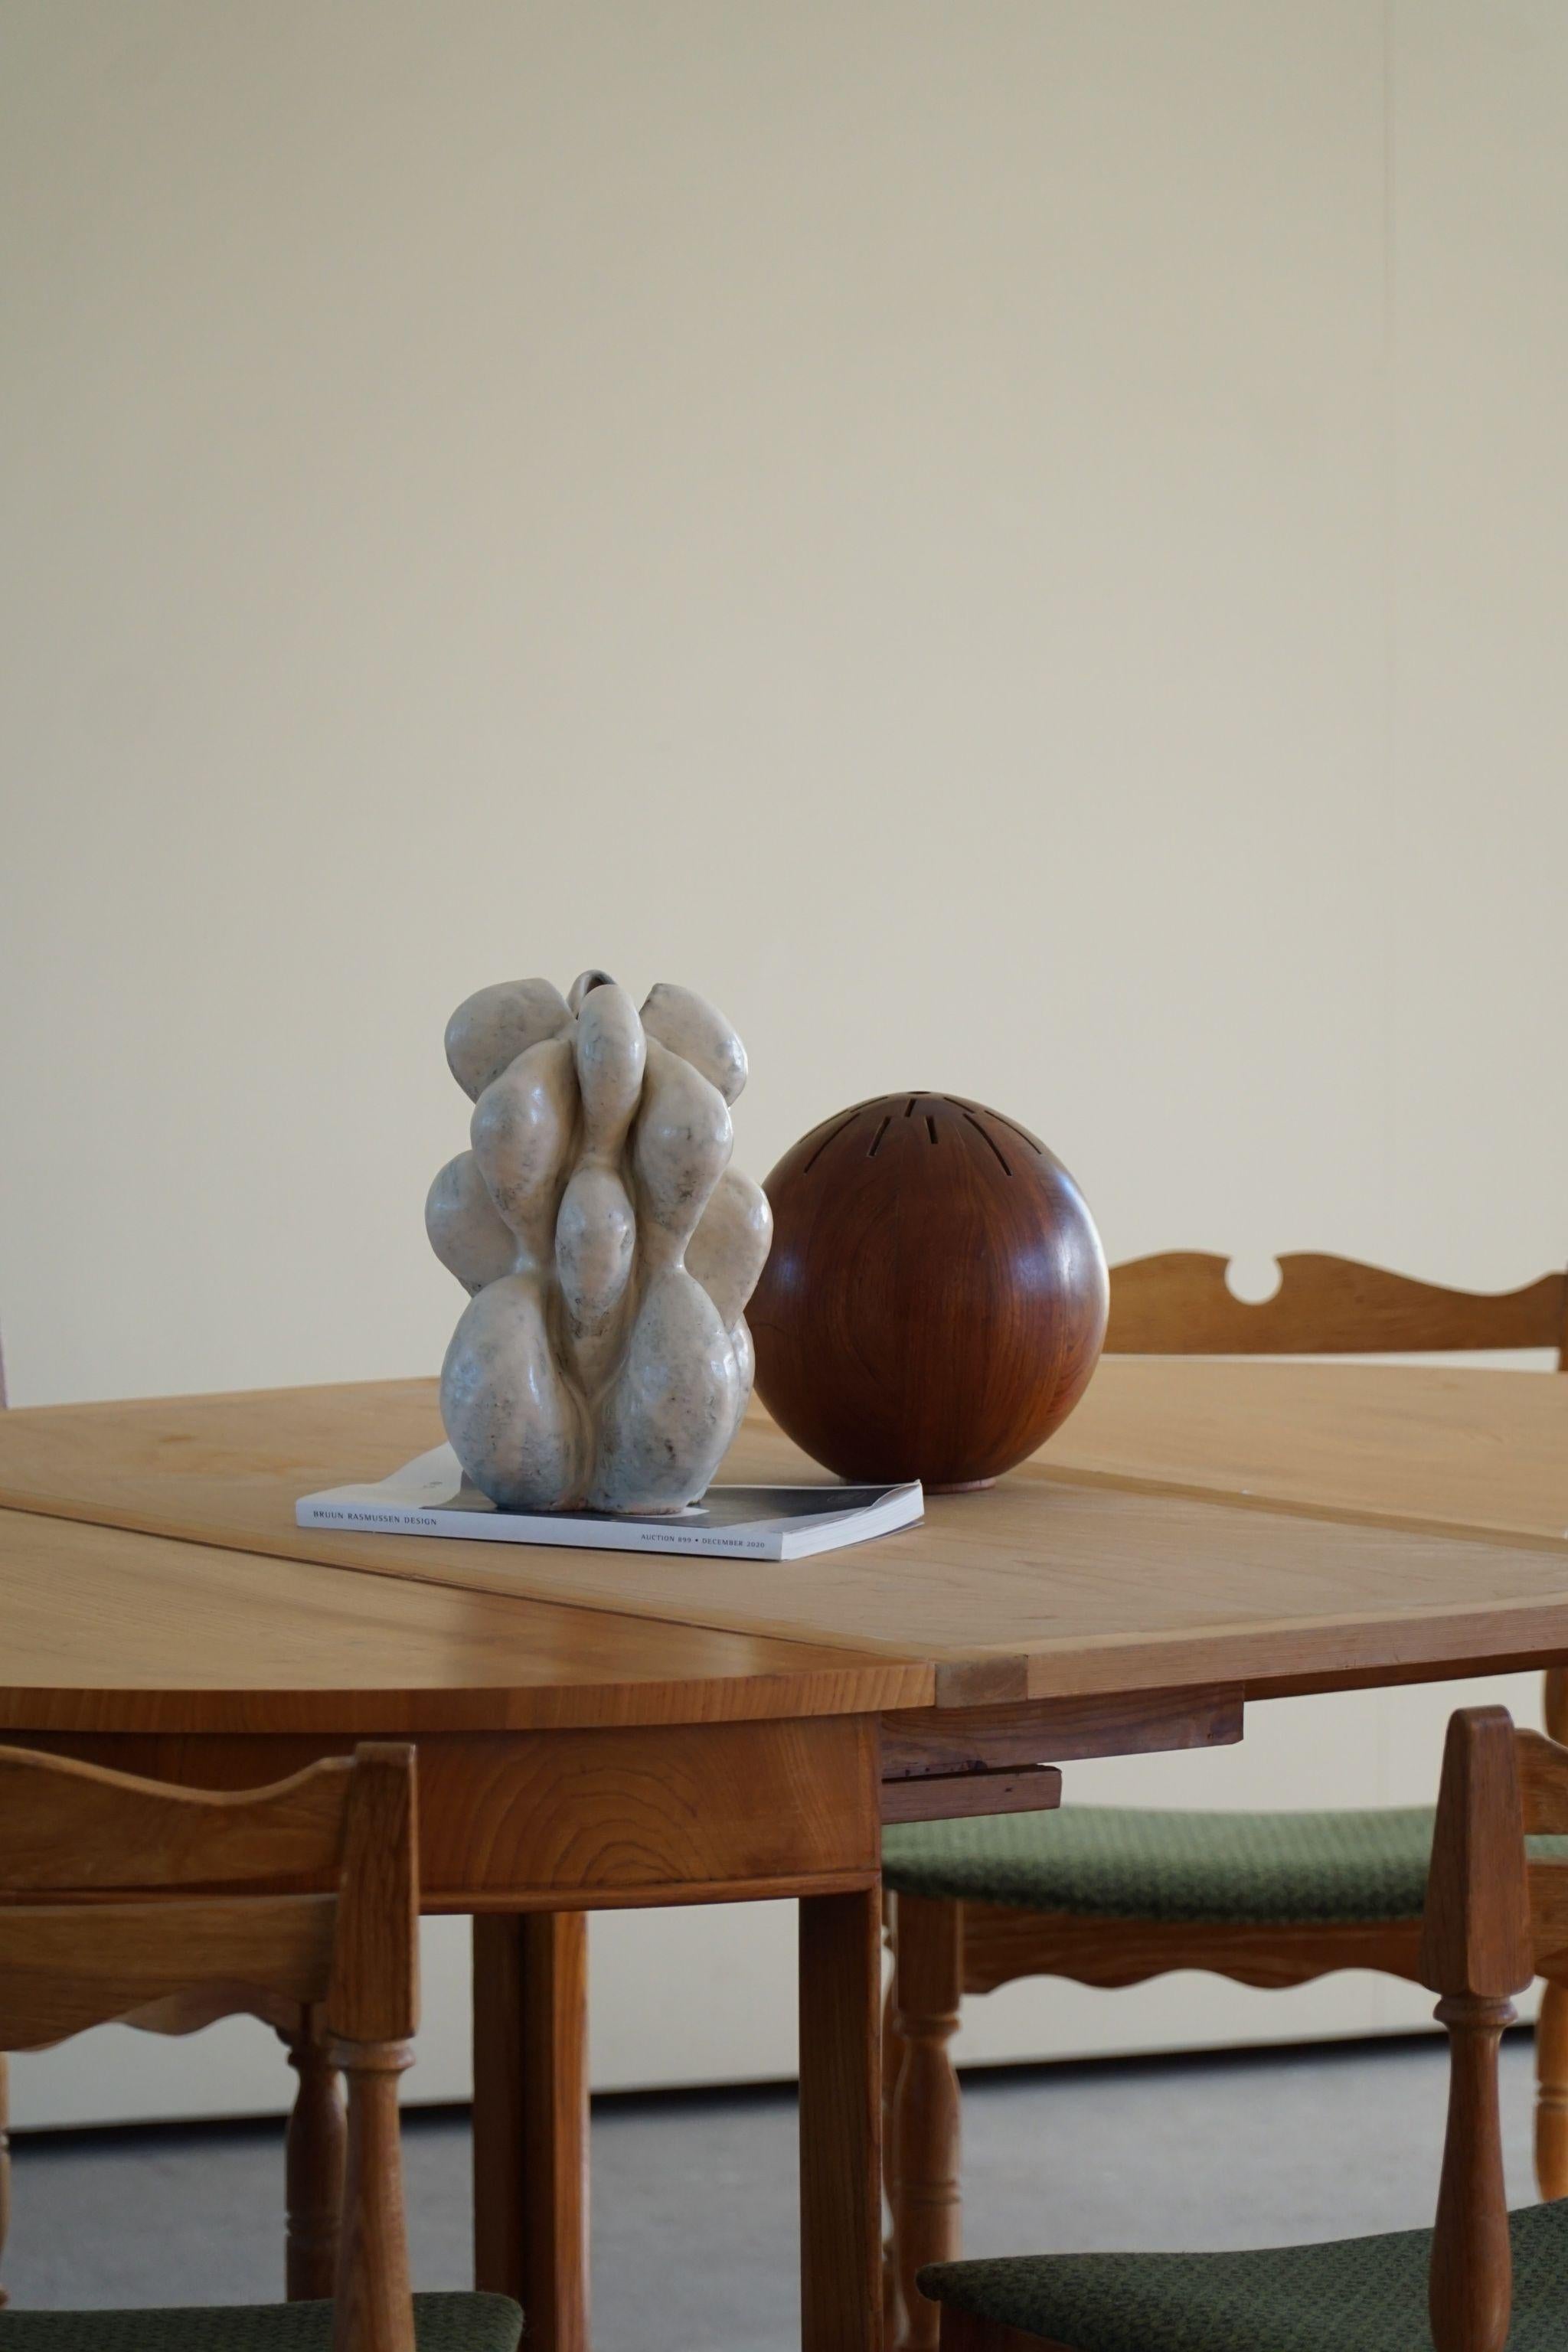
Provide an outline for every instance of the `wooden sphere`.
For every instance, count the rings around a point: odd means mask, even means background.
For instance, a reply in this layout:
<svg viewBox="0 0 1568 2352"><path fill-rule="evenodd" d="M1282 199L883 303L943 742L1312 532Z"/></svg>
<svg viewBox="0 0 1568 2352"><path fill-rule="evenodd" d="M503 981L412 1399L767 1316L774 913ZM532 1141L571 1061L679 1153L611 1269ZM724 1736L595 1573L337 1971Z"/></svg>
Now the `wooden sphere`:
<svg viewBox="0 0 1568 2352"><path fill-rule="evenodd" d="M935 1491L986 1484L1037 1449L1082 1395L1100 1352L1109 1306L1106 1264L1093 1221L1071 1175L1027 1129L981 1105L942 1094L900 1093L865 1103L820 1124L784 1155L765 1182L775 1222L772 1252L747 1313L756 1348L756 1391L784 1432L824 1465L851 1480L921 1480Z"/></svg>

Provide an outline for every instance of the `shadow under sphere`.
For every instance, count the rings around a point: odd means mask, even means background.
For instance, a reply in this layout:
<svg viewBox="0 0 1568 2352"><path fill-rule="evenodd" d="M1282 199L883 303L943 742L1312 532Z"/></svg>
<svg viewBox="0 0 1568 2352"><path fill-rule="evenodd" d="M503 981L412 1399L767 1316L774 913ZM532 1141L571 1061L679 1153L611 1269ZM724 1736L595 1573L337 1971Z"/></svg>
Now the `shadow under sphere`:
<svg viewBox="0 0 1568 2352"><path fill-rule="evenodd" d="M1029 1131L984 1107L946 1095L900 1092L867 1102L822 1123L783 1157L764 1184L775 1219L773 1249L748 1313L755 1344L757 1392L785 1433L828 1469L864 1481L920 1478L933 1491L985 1484L1034 1452L1074 1407L1093 1371L1104 1336L1108 1302L1106 1263L1093 1222L1073 1178Z"/></svg>

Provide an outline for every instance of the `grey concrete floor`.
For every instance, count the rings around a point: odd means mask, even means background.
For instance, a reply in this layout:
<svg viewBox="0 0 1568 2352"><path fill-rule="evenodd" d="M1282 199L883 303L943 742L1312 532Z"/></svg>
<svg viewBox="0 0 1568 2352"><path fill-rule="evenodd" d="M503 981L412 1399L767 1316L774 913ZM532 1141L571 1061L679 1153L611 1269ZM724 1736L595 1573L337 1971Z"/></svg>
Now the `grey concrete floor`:
<svg viewBox="0 0 1568 2352"><path fill-rule="evenodd" d="M965 2096L968 2252L1262 2244L1427 2223L1435 2200L1446 2091L1444 2053L1435 2041L1413 2040L1208 2058L1084 2063L970 2075ZM596 2108L593 2133L595 2335L597 2352L785 2352L796 2338L795 2132L793 2093L760 2091L606 2100ZM3 2274L19 2308L267 2300L279 2293L280 2130L271 2125L35 2137L18 2145L12 2236ZM434 2288L470 2283L467 2118L412 2113L405 2132L416 2284ZM1511 2201L1530 2201L1530 2047L1516 2035L1503 2053Z"/></svg>

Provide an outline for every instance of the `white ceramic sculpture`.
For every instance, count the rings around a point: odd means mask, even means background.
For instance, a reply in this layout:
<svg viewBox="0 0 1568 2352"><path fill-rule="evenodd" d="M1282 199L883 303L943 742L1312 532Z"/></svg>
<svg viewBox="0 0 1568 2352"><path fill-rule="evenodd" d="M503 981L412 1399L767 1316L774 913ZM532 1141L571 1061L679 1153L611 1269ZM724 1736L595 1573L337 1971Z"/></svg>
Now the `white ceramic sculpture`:
<svg viewBox="0 0 1568 2352"><path fill-rule="evenodd" d="M428 1193L426 1225L436 1254L472 1295L444 1360L440 1406L448 1437L468 1478L502 1507L532 1510L582 1507L635 1515L674 1513L702 1494L730 1444L751 1395L753 1351L742 1313L767 1256L773 1221L762 1189L728 1165L733 1140L729 1108L745 1084L747 1063L739 1037L714 1009L687 989L658 983L640 1010L607 973L582 973L565 1000L544 980L500 983L468 997L447 1024L445 1047L454 1076L474 1100L470 1149L442 1168Z"/></svg>

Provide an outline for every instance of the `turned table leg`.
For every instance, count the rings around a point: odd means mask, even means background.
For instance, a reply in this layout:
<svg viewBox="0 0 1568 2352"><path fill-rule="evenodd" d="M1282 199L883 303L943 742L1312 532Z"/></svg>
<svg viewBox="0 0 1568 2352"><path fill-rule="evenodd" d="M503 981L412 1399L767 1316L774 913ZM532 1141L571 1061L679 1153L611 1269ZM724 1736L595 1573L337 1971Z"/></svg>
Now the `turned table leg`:
<svg viewBox="0 0 1568 2352"><path fill-rule="evenodd" d="M483 1915L473 1921L475 2274L478 2287L511 2295L523 2306L530 2352L589 2352L587 1986L585 1916L578 1912L520 1916Z"/></svg>
<svg viewBox="0 0 1568 2352"><path fill-rule="evenodd" d="M917 2292L915 2275L925 2264L956 2259L961 2251L960 2095L958 2080L947 2045L957 2026L962 1992L963 1907L957 1902L900 1895L897 1900L895 1935L895 2029L903 2045L894 2117L894 2150L890 2183L901 2325L900 2352L936 2352L940 2309Z"/></svg>
<svg viewBox="0 0 1568 2352"><path fill-rule="evenodd" d="M800 2114L802 2336L804 2352L879 2352L881 2338L880 2215L880 1896L875 1886L849 1893L805 1897L799 1902Z"/></svg>

